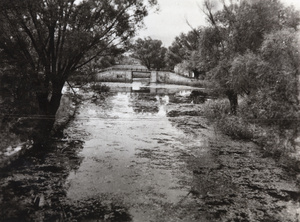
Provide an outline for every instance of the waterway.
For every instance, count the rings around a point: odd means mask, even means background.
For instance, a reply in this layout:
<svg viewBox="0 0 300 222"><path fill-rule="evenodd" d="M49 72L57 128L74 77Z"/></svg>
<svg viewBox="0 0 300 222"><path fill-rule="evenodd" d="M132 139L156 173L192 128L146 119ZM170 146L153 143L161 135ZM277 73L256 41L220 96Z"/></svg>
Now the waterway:
<svg viewBox="0 0 300 222"><path fill-rule="evenodd" d="M6 168L0 170L0 221L112 221L157 222L174 221L178 222L209 221L286 221L292 222L300 220L300 198L299 185L294 174L278 165L274 159L263 157L261 148L248 141L235 141L216 132L205 117L201 116L202 104L194 101L190 96L191 91L202 89L185 86L151 84L147 87L138 81L132 84L114 83L106 83L111 89L109 93L99 95L88 88L75 90L82 101L78 106L75 117L66 127L62 135L55 137L47 147L38 147L30 151Z"/></svg>
<svg viewBox="0 0 300 222"><path fill-rule="evenodd" d="M182 201L190 192L193 176L191 171L187 168L187 164L184 158L190 147L203 147L204 141L200 138L195 140L171 124L167 115L167 107L174 96L187 95L191 92L192 88L179 86L170 86L150 88L146 94L147 88L139 88L138 84L130 88L124 88L118 89L114 88L109 96L99 104L86 101L81 105L76 119L70 127L72 131L81 132L77 135L69 134L70 140L80 136L83 132L85 136L83 148L79 154L83 159L79 168L71 172L66 181L68 186L67 198L74 201L78 200L98 197L102 200L109 201L120 200L128 209L133 221L167 221L163 214L171 208Z"/></svg>

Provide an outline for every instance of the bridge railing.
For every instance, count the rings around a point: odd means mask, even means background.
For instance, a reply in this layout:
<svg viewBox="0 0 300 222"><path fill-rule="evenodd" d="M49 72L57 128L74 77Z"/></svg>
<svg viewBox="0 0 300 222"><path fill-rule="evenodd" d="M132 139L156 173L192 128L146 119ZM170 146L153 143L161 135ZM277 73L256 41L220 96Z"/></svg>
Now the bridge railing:
<svg viewBox="0 0 300 222"><path fill-rule="evenodd" d="M99 70L99 73L107 71L118 70L134 71L139 71L150 72L151 70L140 68L141 69L137 68L130 68L114 67L110 67L108 68Z"/></svg>
<svg viewBox="0 0 300 222"><path fill-rule="evenodd" d="M175 73L174 71L165 69L158 70L150 69L150 70L146 68L135 68L119 67L110 67L108 68L107 68L99 70L99 72L101 72L113 70L121 70L136 71L143 71L147 72L154 71L169 72Z"/></svg>
<svg viewBox="0 0 300 222"><path fill-rule="evenodd" d="M170 70L150 70L146 68L136 68L120 67L110 67L108 68L99 70L98 74L103 72L117 70L130 71L147 72L155 71L162 72L170 72L187 78L191 79L195 79L195 78L181 74L182 73L175 73L174 71Z"/></svg>

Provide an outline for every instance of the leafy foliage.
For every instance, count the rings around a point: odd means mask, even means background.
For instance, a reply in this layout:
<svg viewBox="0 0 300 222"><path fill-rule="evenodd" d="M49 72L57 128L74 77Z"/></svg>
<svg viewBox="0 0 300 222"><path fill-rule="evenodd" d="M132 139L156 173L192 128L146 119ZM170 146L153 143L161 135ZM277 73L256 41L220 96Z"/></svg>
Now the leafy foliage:
<svg viewBox="0 0 300 222"><path fill-rule="evenodd" d="M290 151L294 146L294 140L299 130L298 121L300 116L299 103L299 70L300 62L299 53L300 49L299 34L300 14L292 7L285 7L278 1L235 1L235 4L226 5L224 0L223 10L213 13L212 4L206 1L204 10L211 25L203 30L198 54L200 59L199 63L203 65L208 72L208 76L215 84L214 88L226 95L230 102L232 114L236 108L239 112L236 116L226 115L224 101L217 101L205 105L204 112L208 117L216 122L218 129L225 134L237 139L251 139L263 147L266 153L276 156L281 156L286 150ZM237 95L243 96L240 108L237 105Z"/></svg>
<svg viewBox="0 0 300 222"><path fill-rule="evenodd" d="M245 94L249 94L251 91L255 91L259 88L261 83L260 83L258 77L257 79L257 74L260 73L266 73L267 69L266 64L260 57L252 52L249 51L243 55L239 55L235 57L231 64L231 66L229 70L230 76L228 77L228 81L229 87L233 89L236 92L241 95Z"/></svg>
<svg viewBox="0 0 300 222"><path fill-rule="evenodd" d="M53 0L49 1L39 0L30 0L26 1L16 0L3 0L0 4L0 27L2 31L0 35L0 48L5 55L8 63L18 67L22 70L24 74L37 81L40 88L36 90L41 109L45 113L52 114L56 112L59 102L63 85L70 75L76 70L83 67L92 60L105 56L118 53L127 40L134 35L136 29L142 24L142 20L147 14L146 2L139 0L133 0L127 1L121 0L117 1L105 0L88 0L77 3L73 0ZM151 5L156 4L155 0L146 1ZM46 100L50 97L49 101Z"/></svg>
<svg viewBox="0 0 300 222"><path fill-rule="evenodd" d="M206 117L213 121L221 118L226 114L228 114L230 109L229 108L229 103L223 99L217 99L215 100L208 100L203 106L203 112Z"/></svg>
<svg viewBox="0 0 300 222"><path fill-rule="evenodd" d="M166 57L166 61L168 68L172 70L176 67L181 67L185 70L188 71L193 72L196 78L198 78L200 74L204 74L204 70L199 63L199 55L198 57L199 43L200 37L202 33L202 29L199 28L191 31L186 34L182 33L178 36L175 39L172 44L168 49Z"/></svg>
<svg viewBox="0 0 300 222"><path fill-rule="evenodd" d="M162 46L162 41L154 39L147 37L148 38L140 39L142 38L137 39L133 45L132 46L132 57L139 59L141 61L142 65L145 65L150 71L150 69L154 69L158 70L164 68L165 68L165 55L167 50L166 48Z"/></svg>
<svg viewBox="0 0 300 222"><path fill-rule="evenodd" d="M70 77L79 73L90 74L92 69L97 67L86 65L92 62L102 61L106 64L110 57L122 52L129 39L134 36L135 32L143 23L143 18L147 15L148 7L156 5L156 0L87 0L83 1L67 0L2 0L0 4L0 38L1 68L6 76L17 80L9 83L15 97L31 94L31 100L22 99L22 108L31 107L35 109L29 114L38 113L40 117L37 128L41 135L36 137L37 142L45 142L45 138L49 136L55 120L55 115L60 105L62 95L61 91L65 83ZM76 80L84 79L75 77Z"/></svg>
<svg viewBox="0 0 300 222"><path fill-rule="evenodd" d="M248 104L248 108L252 113L251 118L259 120L269 124L277 124L281 127L287 127L294 124L296 119L299 118L299 103L298 99L299 91L299 56L299 41L297 38L297 32L285 29L267 35L260 49L261 58L256 58L257 60L253 66L256 71L252 71L253 75L247 74L250 78L255 79L256 83L251 85L256 86L256 91L247 98ZM243 64L247 64L245 61ZM243 74L246 71L245 68ZM248 80L249 83L252 80Z"/></svg>
<svg viewBox="0 0 300 222"><path fill-rule="evenodd" d="M268 92L276 86L276 81L267 83L267 79L274 79L280 78L284 72L296 72L298 62L296 54L289 50L285 52L281 53L294 37L289 38L286 30L296 30L300 20L299 13L294 10L290 7L285 7L278 1L244 1L233 3L229 5L223 4L223 9L214 13L212 5L208 0L204 3L205 9L204 11L211 25L205 29L201 38L199 52L200 63L203 63L208 72L209 78L215 82L220 91L227 95L230 101L232 114L236 113L237 103L237 95L252 94L261 90L267 86ZM283 41L285 37L287 42L282 45L276 43L274 37L271 41L270 36L275 35L280 36L276 32L281 32L282 38L277 41ZM284 79L290 83L298 82L291 79ZM287 65L290 58L294 65ZM285 87L281 84L281 91ZM282 57L288 58L285 61ZM271 49L271 54L267 51ZM280 56L276 57L277 52ZM273 64L269 63L272 59ZM297 95L294 89L294 95Z"/></svg>
<svg viewBox="0 0 300 222"><path fill-rule="evenodd" d="M244 120L243 118L236 116L226 116L228 117L224 117L219 120L218 120L216 125L218 129L219 130L224 134L229 136L235 139L238 139L249 140L253 139L254 134L249 123Z"/></svg>

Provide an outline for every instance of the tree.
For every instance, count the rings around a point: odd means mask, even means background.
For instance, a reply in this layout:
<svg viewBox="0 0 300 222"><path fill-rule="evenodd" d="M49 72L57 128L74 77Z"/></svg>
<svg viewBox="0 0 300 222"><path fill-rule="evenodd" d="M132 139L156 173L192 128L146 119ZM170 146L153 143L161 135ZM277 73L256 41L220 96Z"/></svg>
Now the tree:
<svg viewBox="0 0 300 222"><path fill-rule="evenodd" d="M23 75L28 77L33 85L39 105L40 114L54 116L59 106L61 97L61 91L65 83L72 74L78 69L83 67L91 61L98 58L115 53L120 49L128 39L134 35L135 31L142 23L143 18L147 15L147 8L146 1L138 0L85 0L78 3L74 0L1 0L0 5L0 47L5 55L7 64L15 66L22 71ZM156 4L156 0L148 0L147 3L152 6ZM54 120L49 122L49 129L52 127Z"/></svg>
<svg viewBox="0 0 300 222"><path fill-rule="evenodd" d="M165 68L165 55L167 50L166 48L162 46L162 42L159 40L153 39L150 37L149 37L142 39L140 38L136 40L132 46L132 57L139 59L141 61L142 65L145 65L150 71L150 69L154 69L158 70L164 68Z"/></svg>
<svg viewBox="0 0 300 222"><path fill-rule="evenodd" d="M172 43L170 47L169 47L166 55L166 59L167 65L170 70L173 70L176 65L180 63L185 59L186 55L186 53L185 49L181 43L181 38L184 34L183 33L179 36L175 37L175 39Z"/></svg>
<svg viewBox="0 0 300 222"><path fill-rule="evenodd" d="M198 50L199 52L199 42L202 30L199 28L200 29L195 29L190 31L186 34L182 33L179 36L175 37L175 39L172 44L168 49L166 59L168 68L173 70L176 65L181 64L181 66L186 67L187 71L192 71L197 79L204 70L199 65Z"/></svg>
<svg viewBox="0 0 300 222"><path fill-rule="evenodd" d="M262 44L260 51L261 57L264 62L264 73L258 73L257 78L259 85L258 91L254 96L249 98L251 101L252 106L250 106L251 110L255 113L258 118L269 121L275 122L281 128L294 124L298 125L296 120L299 116L299 102L298 98L299 94L299 76L300 60L299 33L291 29L284 29L282 30L276 31L266 35L265 39Z"/></svg>
<svg viewBox="0 0 300 222"><path fill-rule="evenodd" d="M243 1L227 6L223 0L223 10L213 13L213 5L207 0L204 5L205 9L204 11L210 24L204 31L200 42L199 53L201 61L209 72L210 79L215 81L219 88L229 99L231 107L231 112L235 115L238 104L237 95L248 93L253 87L254 81L244 81L250 78L253 73L249 71L242 74L237 72L239 65L246 62L246 58L250 59L250 63L255 64L256 57L260 52L260 48L267 34L286 28L297 29L299 22L299 16L297 12L283 6L279 1L267 0L269 1L258 0L256 1ZM240 57L245 55L244 58Z"/></svg>

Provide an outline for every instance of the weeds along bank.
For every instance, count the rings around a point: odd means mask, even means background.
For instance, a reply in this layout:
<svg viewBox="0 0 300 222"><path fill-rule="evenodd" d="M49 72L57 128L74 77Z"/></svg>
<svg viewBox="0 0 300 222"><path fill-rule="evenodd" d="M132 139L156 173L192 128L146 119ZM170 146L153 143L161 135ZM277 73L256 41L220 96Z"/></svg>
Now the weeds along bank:
<svg viewBox="0 0 300 222"><path fill-rule="evenodd" d="M22 101L18 100L10 99L10 97L2 97L0 109L1 113L0 126L0 167L6 166L12 161L20 157L27 150L32 148L34 141L38 136L40 129L38 128L39 122L43 120L44 116L38 115L36 102L33 95L30 97L25 97ZM58 110L55 117L55 122L50 135L50 143L52 137L59 137L62 131L68 123L75 115L77 106L83 99L79 90L88 90L92 92L92 96L106 96L102 93L110 91L108 86L89 84L80 89L67 86L64 87L59 109Z"/></svg>
<svg viewBox="0 0 300 222"><path fill-rule="evenodd" d="M26 112L20 107L18 114L12 115L7 115L10 109L7 105L4 111L6 115L1 116L0 151L0 167L4 167L24 154L27 150L32 148L34 144L34 138L38 136L39 131L38 126L39 123L44 117L37 114L36 113ZM75 114L77 99L72 93L68 92L62 96L61 103L60 107L56 115L56 120L52 132L52 136L56 135L62 129Z"/></svg>
<svg viewBox="0 0 300 222"><path fill-rule="evenodd" d="M228 99L222 99L210 100L203 104L203 113L212 123L213 121L216 130L235 139L240 140L253 141L261 147L265 156L271 156L277 159L282 164L287 167L300 171L300 165L299 146L296 145L299 138L299 125L298 123L299 115L298 111L283 112L279 116L278 109L280 113L280 103L278 108L271 111L268 106L263 109L256 105L251 104L248 98L243 98L239 100L239 106L237 115L232 115L230 112L230 105Z"/></svg>

